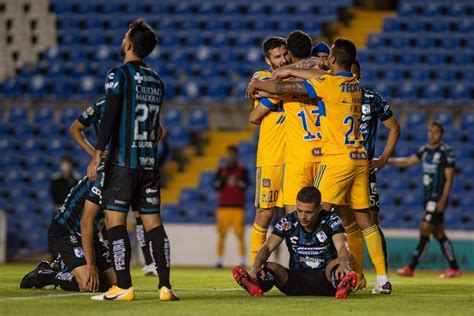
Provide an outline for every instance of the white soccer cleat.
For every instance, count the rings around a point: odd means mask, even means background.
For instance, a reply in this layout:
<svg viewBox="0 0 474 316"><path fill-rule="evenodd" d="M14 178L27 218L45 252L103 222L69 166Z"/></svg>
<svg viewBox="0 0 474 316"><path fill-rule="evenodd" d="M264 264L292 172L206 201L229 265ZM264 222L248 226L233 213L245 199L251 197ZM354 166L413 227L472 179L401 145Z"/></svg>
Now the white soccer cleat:
<svg viewBox="0 0 474 316"><path fill-rule="evenodd" d="M371 294L379 295L380 294L391 294L392 291L392 287L390 282L388 281L383 284L376 284L374 288L372 289Z"/></svg>
<svg viewBox="0 0 474 316"><path fill-rule="evenodd" d="M155 265L156 264L152 263L148 265L146 265L144 266L142 270L143 270L145 276L158 276L157 270Z"/></svg>

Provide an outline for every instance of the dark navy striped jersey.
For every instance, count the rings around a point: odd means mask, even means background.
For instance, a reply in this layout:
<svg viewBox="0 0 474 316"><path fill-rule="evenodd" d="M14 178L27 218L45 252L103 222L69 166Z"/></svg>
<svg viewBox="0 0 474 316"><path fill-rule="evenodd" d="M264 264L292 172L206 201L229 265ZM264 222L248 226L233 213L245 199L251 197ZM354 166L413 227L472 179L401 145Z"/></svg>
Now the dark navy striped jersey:
<svg viewBox="0 0 474 316"><path fill-rule="evenodd" d="M360 131L364 138L364 146L368 155L369 161L373 159L375 150L375 145L378 121L385 121L394 115L390 107L382 96L375 92L366 89L362 89L363 93L362 112L360 120Z"/></svg>
<svg viewBox="0 0 474 316"><path fill-rule="evenodd" d="M164 87L160 78L153 69L143 62L133 61L125 64L120 67L111 69L108 73L105 87L107 95L105 108L99 131L99 136L96 149L103 151L109 142L109 151L108 162L127 168L136 169L156 170L158 162L157 152L158 134L160 123L160 113L164 92Z"/></svg>
<svg viewBox="0 0 474 316"><path fill-rule="evenodd" d="M90 181L87 176L84 176L70 191L63 204L54 215L54 220L70 234L80 234L80 222L82 217L85 200L87 199L98 205L102 204L100 200L101 195L100 192L103 184L104 170L104 165L102 164L97 171L97 181ZM97 216L95 228L97 232L100 227L97 227L99 223L103 222L104 212L100 211Z"/></svg>
<svg viewBox="0 0 474 316"><path fill-rule="evenodd" d="M318 217L318 225L314 232L308 233L300 226L297 215L297 210L283 217L274 227L273 234L285 239L290 255L290 260L289 265L290 269L322 269L331 261L337 258L337 253L332 238L335 234L344 233L344 229L341 219L333 212L327 212L322 210Z"/></svg>
<svg viewBox="0 0 474 316"><path fill-rule="evenodd" d="M102 117L103 110L106 100L104 97L96 102L92 103L83 113L78 116L77 120L82 124L87 127L93 125L97 137L101 117Z"/></svg>
<svg viewBox="0 0 474 316"><path fill-rule="evenodd" d="M456 163L456 158L454 153L450 146L443 143L437 148L433 149L427 144L420 147L416 153L416 155L420 160L422 165L423 173L424 197L424 201L425 205L429 201L437 202L442 193L445 181L445 168L454 168Z"/></svg>

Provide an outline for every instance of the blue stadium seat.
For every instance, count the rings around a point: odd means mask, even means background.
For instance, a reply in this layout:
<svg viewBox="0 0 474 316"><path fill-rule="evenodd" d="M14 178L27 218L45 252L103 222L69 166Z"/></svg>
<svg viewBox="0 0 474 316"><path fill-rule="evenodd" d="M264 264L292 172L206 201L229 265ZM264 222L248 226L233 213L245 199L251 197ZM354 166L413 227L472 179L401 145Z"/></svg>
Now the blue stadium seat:
<svg viewBox="0 0 474 316"><path fill-rule="evenodd" d="M163 117L163 122L166 127L176 126L177 125L181 125L182 123L182 114L180 109L179 108L171 107L167 107L164 112Z"/></svg>
<svg viewBox="0 0 474 316"><path fill-rule="evenodd" d="M189 120L188 124L190 128L191 131L203 131L209 128L208 123L209 125L208 118L208 113L206 109L201 108L197 108L190 111Z"/></svg>
<svg viewBox="0 0 474 316"><path fill-rule="evenodd" d="M185 126L181 126L177 125L175 126L167 127L168 137L170 143L172 147L184 147L188 145L190 140L190 136L189 129Z"/></svg>

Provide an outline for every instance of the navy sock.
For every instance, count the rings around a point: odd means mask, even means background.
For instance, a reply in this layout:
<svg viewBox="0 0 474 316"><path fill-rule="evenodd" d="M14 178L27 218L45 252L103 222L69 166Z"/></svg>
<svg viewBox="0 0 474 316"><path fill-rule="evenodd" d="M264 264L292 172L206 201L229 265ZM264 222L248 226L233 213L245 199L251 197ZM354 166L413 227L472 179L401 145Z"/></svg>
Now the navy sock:
<svg viewBox="0 0 474 316"><path fill-rule="evenodd" d="M121 225L110 228L107 232L109 242L108 245L111 252L112 258L113 267L116 274L117 280L117 286L123 289L129 289L132 285L130 270L131 246L126 227Z"/></svg>
<svg viewBox="0 0 474 316"><path fill-rule="evenodd" d="M72 274L68 272L58 272L50 270L38 270L38 281L42 286L51 285L59 286L62 289L66 291L78 291L80 290L77 282Z"/></svg>
<svg viewBox="0 0 474 316"><path fill-rule="evenodd" d="M140 217L139 217L137 218L136 219L136 232L137 240L141 248L144 258L146 266L147 265L153 264L153 260L150 253L150 250L148 242L142 221Z"/></svg>
<svg viewBox="0 0 474 316"><path fill-rule="evenodd" d="M163 224L149 231L148 234L150 249L151 256L153 257L157 270L159 278L159 283L158 288L165 286L171 289L170 280L170 246L168 238L164 229Z"/></svg>

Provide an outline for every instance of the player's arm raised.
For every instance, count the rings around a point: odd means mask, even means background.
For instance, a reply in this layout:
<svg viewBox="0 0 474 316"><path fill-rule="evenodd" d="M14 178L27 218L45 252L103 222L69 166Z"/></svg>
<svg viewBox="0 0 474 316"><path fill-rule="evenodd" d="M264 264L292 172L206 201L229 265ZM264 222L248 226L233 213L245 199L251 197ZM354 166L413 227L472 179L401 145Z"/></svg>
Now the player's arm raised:
<svg viewBox="0 0 474 316"><path fill-rule="evenodd" d="M315 68L306 68L286 67L282 67L278 69L276 69L273 73L273 77L276 78L285 79L283 78L293 77L301 79L308 80L312 78L319 77L327 74L327 72L323 70Z"/></svg>
<svg viewBox="0 0 474 316"><path fill-rule="evenodd" d="M98 291L99 285L99 277L97 269L95 260L94 241L94 221L98 213L99 209L92 203L86 200L83 210L83 214L80 222L81 240L85 258L86 262L87 274L87 278L86 285L89 291L95 292Z"/></svg>
<svg viewBox="0 0 474 316"><path fill-rule="evenodd" d="M250 274L254 279L258 275L263 273L262 266L268 259L273 251L280 245L283 240L283 238L275 234L271 234L257 253L255 259L253 266L251 268Z"/></svg>
<svg viewBox="0 0 474 316"><path fill-rule="evenodd" d="M92 157L94 152L94 148L87 139L83 131L87 126L84 125L76 119L71 125L69 129L72 137L77 144L79 145Z"/></svg>
<svg viewBox="0 0 474 316"><path fill-rule="evenodd" d="M416 165L420 163L420 160L417 155L414 154L408 157L389 158L388 162L387 163L394 166L401 168L405 168L410 167Z"/></svg>
<svg viewBox="0 0 474 316"><path fill-rule="evenodd" d="M247 89L246 96L252 99L255 99L255 95L259 90L269 93L273 95L281 96L288 95L296 95L305 96L308 94L306 89L302 81L296 82L286 82L279 80L272 80L262 81L254 80L256 81L251 81Z"/></svg>
<svg viewBox="0 0 474 316"><path fill-rule="evenodd" d="M388 130L388 135L384 149L383 154L378 158L374 158L369 164L369 168L370 172L379 170L383 168L388 161L392 154L398 141L400 134L401 129L398 120L393 116L383 122L384 127Z"/></svg>
<svg viewBox="0 0 474 316"><path fill-rule="evenodd" d="M446 207L449 196L450 193L452 188L455 170L455 168L453 167L446 167L444 171L445 180L443 188L442 193L437 203L436 208L436 212L444 212L444 211Z"/></svg>
<svg viewBox="0 0 474 316"><path fill-rule="evenodd" d="M344 233L339 233L332 236L332 240L338 255L339 265L336 271L336 276L337 274L338 279L342 278L345 274L351 271L350 262L351 255L348 246L346 237Z"/></svg>

